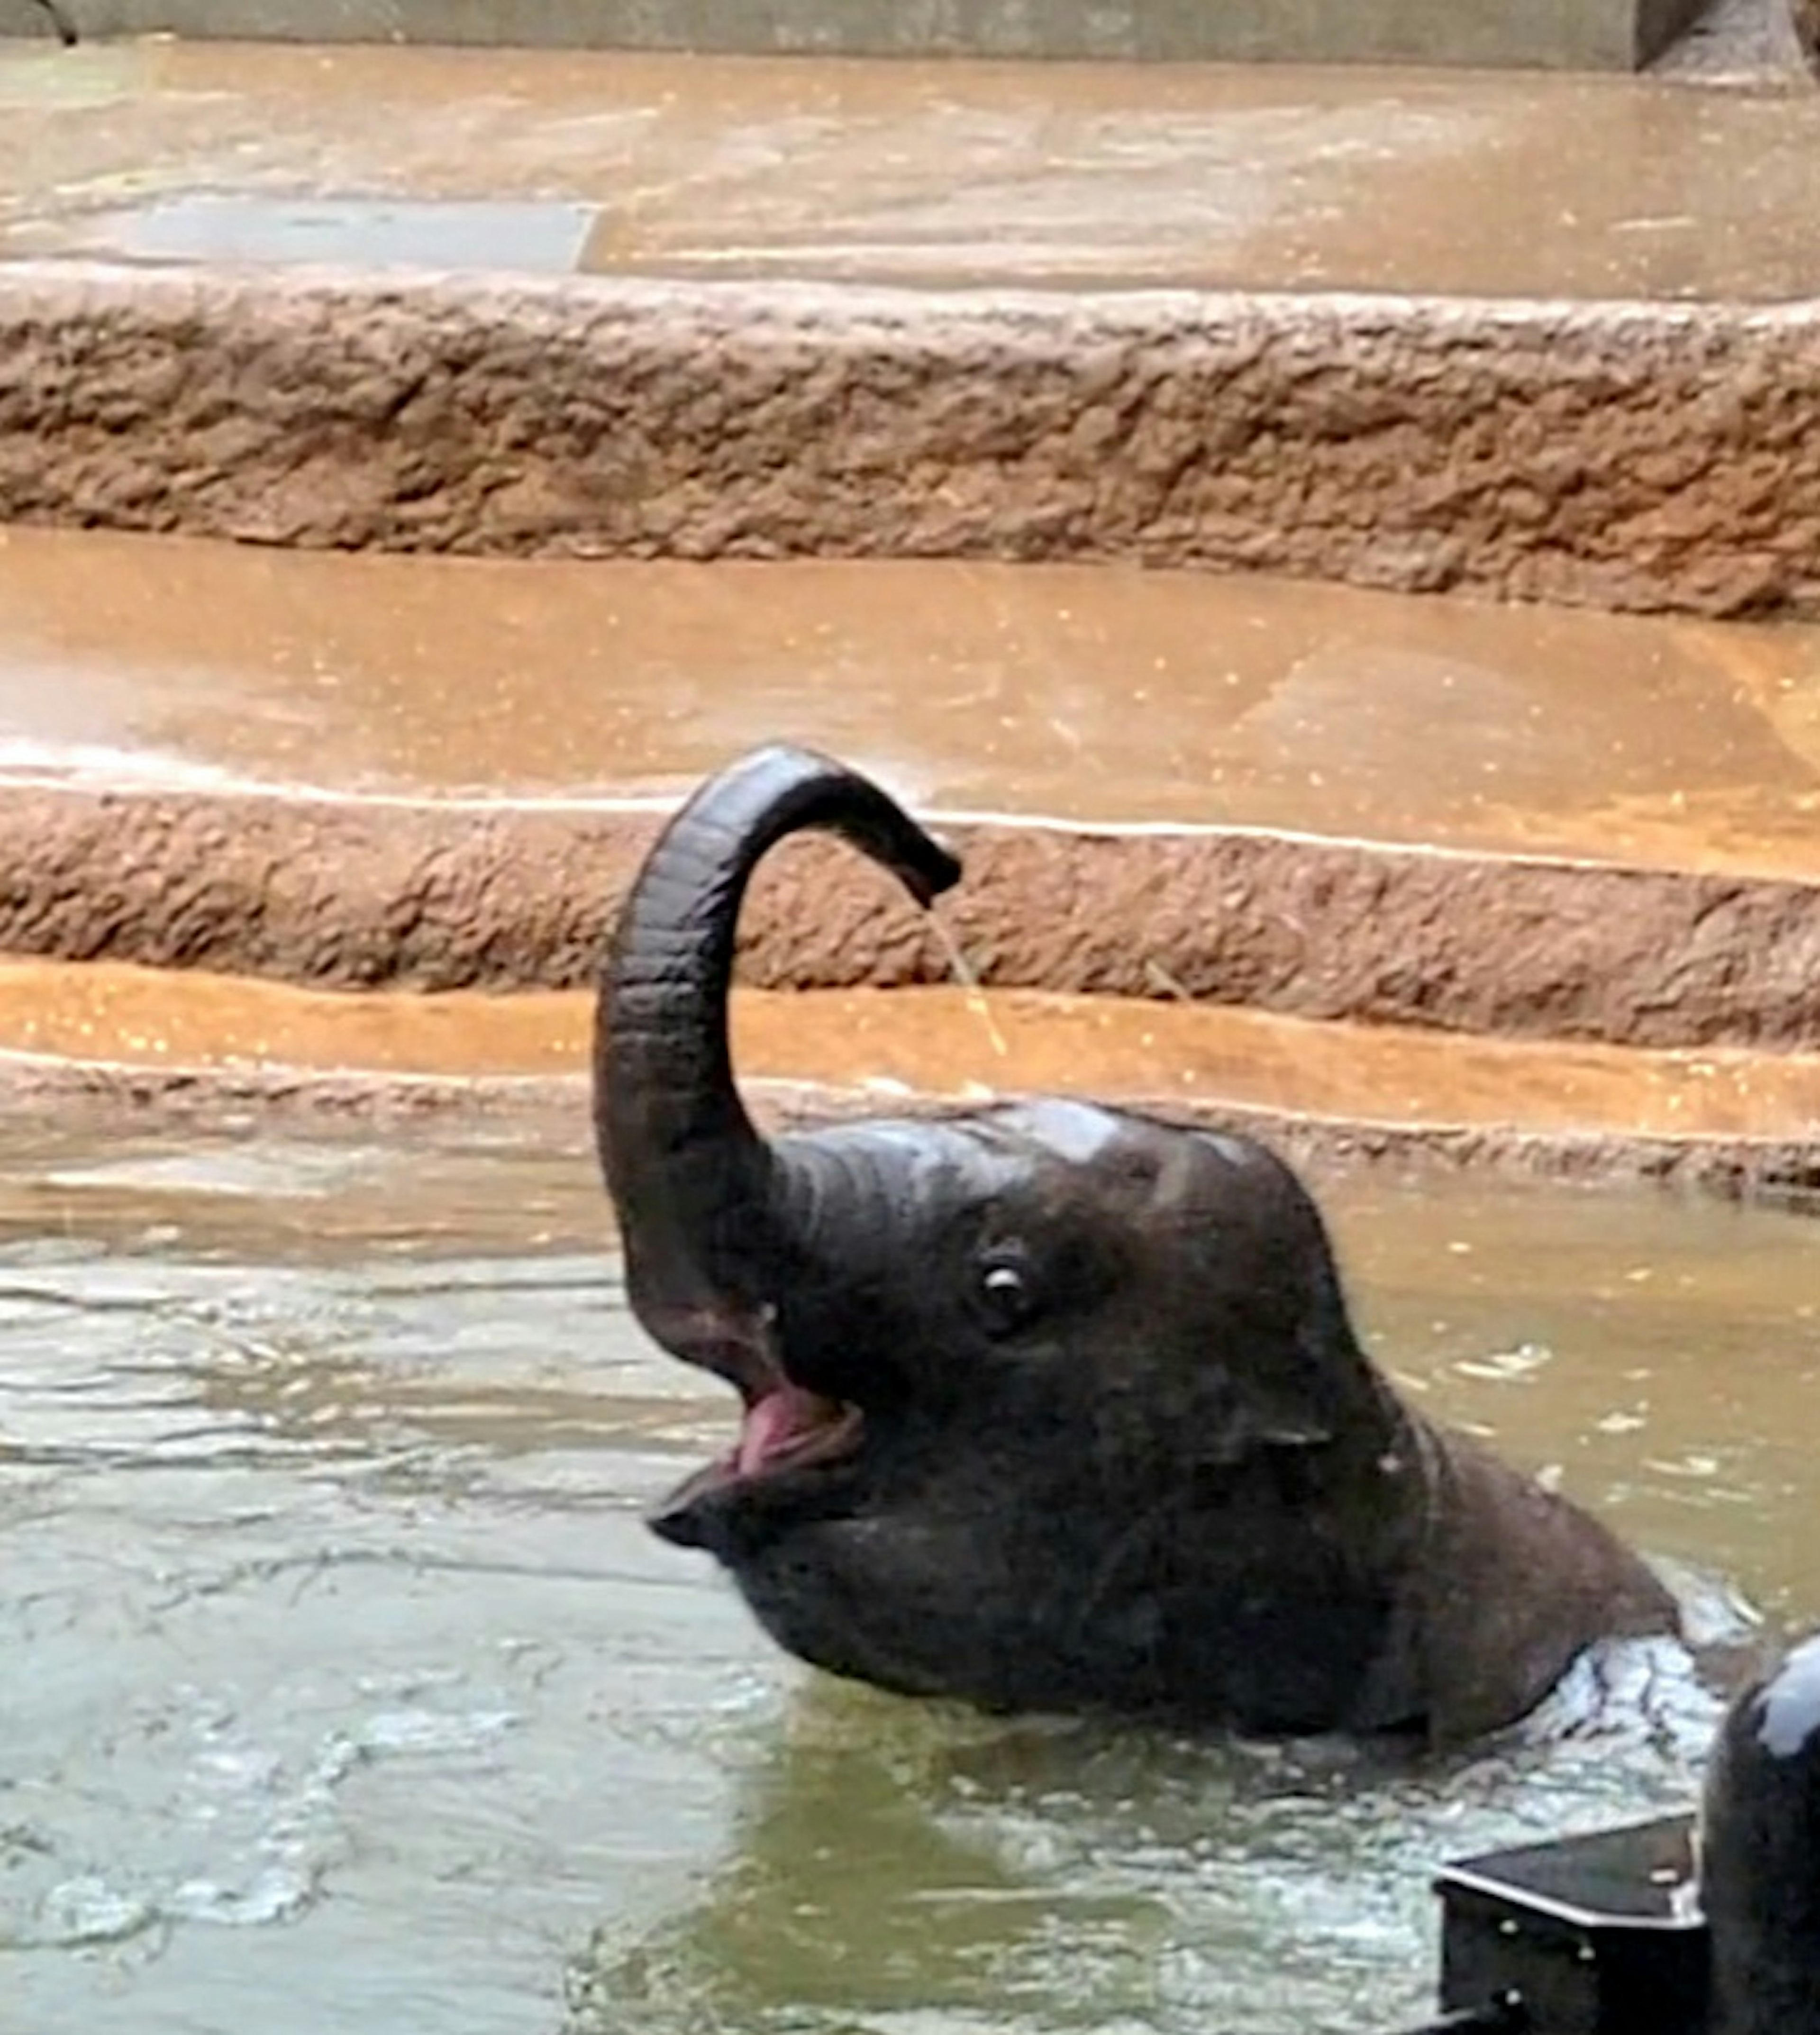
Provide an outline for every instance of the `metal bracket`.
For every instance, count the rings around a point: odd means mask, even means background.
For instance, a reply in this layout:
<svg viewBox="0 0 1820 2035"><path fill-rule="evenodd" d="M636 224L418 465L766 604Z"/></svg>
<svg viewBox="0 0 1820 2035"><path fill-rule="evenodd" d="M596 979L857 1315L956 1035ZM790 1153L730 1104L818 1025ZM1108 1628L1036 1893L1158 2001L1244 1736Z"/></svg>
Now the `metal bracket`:
<svg viewBox="0 0 1820 2035"><path fill-rule="evenodd" d="M80 39L78 28L65 11L61 0L37 0L37 3L50 19L60 40L65 47L73 47L78 44Z"/></svg>

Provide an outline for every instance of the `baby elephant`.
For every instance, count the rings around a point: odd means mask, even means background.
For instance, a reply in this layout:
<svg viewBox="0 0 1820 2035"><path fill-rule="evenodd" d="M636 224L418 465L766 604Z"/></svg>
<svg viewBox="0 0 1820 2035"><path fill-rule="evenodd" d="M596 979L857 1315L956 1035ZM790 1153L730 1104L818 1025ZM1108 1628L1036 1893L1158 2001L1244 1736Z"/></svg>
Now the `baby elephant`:
<svg viewBox="0 0 1820 2035"><path fill-rule="evenodd" d="M652 850L619 923L600 995L594 1062L596 1135L622 1233L630 1305L658 1344L733 1385L745 1407L738 1444L660 1506L655 1531L717 1558L779 1644L825 1669L894 1690L1017 1710L1098 1710L1257 1734L1404 1733L1456 1743L1521 1717L1592 1640L1675 1629L1675 1606L1652 1572L1586 1514L1401 1403L1354 1337L1322 1217L1291 1171L1258 1144L1070 1100L1031 1100L937 1120L871 1121L765 1139L743 1108L730 1067L726 1008L739 908L754 866L775 842L804 829L835 833L893 871L925 906L959 878L959 864L874 785L822 756L777 747L747 755L698 791Z"/></svg>

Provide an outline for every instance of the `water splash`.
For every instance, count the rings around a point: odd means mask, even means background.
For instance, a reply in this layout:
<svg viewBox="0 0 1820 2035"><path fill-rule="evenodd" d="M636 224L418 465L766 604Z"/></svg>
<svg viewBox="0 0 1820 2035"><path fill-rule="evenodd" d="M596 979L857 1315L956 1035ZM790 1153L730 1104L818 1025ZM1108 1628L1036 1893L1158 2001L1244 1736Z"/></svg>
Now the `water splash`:
<svg viewBox="0 0 1820 2035"><path fill-rule="evenodd" d="M965 993L968 1009L980 1019L995 1054L1000 1059L1008 1057L1009 1046L991 1010L989 1001L983 981L966 957L953 929L938 916L932 921L938 936L944 946L952 974Z"/></svg>

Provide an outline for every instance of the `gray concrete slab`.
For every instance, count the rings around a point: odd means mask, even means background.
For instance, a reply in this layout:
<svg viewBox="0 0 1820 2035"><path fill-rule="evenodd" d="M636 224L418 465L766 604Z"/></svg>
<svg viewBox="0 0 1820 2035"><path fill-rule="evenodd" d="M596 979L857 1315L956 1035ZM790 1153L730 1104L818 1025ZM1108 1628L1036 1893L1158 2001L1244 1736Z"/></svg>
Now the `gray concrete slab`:
<svg viewBox="0 0 1820 2035"><path fill-rule="evenodd" d="M1359 62L1629 70L1656 57L1698 13L1702 0L55 0L56 6L85 38L167 32L192 38L363 41L699 51L714 53L1001 56L1017 58ZM0 0L0 34L45 33L51 15L43 0Z"/></svg>

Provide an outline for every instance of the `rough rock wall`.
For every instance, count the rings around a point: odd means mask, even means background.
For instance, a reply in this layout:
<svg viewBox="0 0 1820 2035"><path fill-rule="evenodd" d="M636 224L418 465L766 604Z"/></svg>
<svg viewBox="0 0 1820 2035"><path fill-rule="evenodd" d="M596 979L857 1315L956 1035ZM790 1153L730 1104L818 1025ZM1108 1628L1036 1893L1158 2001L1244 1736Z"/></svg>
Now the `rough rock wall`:
<svg viewBox="0 0 1820 2035"><path fill-rule="evenodd" d="M0 519L192 532L276 544L534 555L1114 559L1217 570L1251 569L1381 587L1715 615L1820 610L1820 314L1809 304L1773 309L1207 295L942 295L776 286L406 280L21 264L0 269Z"/></svg>
<svg viewBox="0 0 1820 2035"><path fill-rule="evenodd" d="M1446 1031L1668 1048L1733 1044L1811 1048L1820 1040L1820 888L1805 883L1209 831L1188 835L1096 835L1039 826L980 825L951 830L968 865L966 886L942 908L974 971L989 986L1239 1005L1314 1019L1353 1019ZM19 790L0 804L0 951L66 960L107 959L258 976L328 987L584 987L656 822L647 814L348 803L292 797ZM951 980L949 950L889 882L846 849L811 841L788 842L763 866L741 925L741 979L769 987L894 987Z"/></svg>

